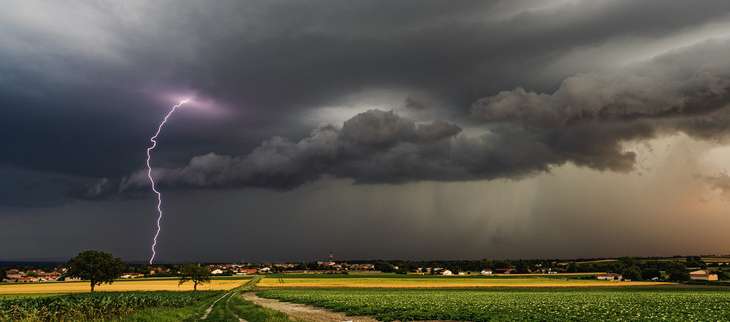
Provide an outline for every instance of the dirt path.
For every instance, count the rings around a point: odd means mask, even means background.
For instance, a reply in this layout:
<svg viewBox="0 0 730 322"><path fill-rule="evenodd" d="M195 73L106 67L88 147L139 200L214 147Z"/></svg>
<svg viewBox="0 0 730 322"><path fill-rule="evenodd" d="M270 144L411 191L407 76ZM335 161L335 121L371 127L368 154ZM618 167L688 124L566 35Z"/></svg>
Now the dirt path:
<svg viewBox="0 0 730 322"><path fill-rule="evenodd" d="M226 294L215 300L206 311L204 315L201 318L201 320L205 320L212 310L216 303L225 297L231 294L233 292L230 292Z"/></svg>
<svg viewBox="0 0 730 322"><path fill-rule="evenodd" d="M301 304L297 304L286 302L282 302L272 299L259 298L254 292L247 292L243 294L244 299L254 302L256 304L275 310L283 312L293 319L304 321L329 322L353 321L354 322L376 322L377 320L367 316L347 316L343 313L339 312L333 312L327 309L314 307Z"/></svg>

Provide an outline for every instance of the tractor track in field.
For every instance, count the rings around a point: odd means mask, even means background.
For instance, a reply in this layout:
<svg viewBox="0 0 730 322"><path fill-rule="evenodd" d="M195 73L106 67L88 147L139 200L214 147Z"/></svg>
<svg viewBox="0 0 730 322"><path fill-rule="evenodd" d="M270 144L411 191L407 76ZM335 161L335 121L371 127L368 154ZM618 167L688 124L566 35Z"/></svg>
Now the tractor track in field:
<svg viewBox="0 0 730 322"><path fill-rule="evenodd" d="M324 322L339 322L343 321L362 322L375 322L378 321L368 316L347 316L341 312L334 312L330 310L306 305L279 301L278 300L261 298L257 296L254 292L247 292L243 294L244 299L267 308L283 312L290 316L292 319L305 321Z"/></svg>

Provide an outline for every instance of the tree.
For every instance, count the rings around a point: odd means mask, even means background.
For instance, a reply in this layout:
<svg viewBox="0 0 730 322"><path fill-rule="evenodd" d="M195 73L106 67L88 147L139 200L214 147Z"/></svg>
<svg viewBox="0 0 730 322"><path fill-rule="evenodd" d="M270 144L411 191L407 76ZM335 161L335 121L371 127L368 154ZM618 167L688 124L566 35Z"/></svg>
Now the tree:
<svg viewBox="0 0 730 322"><path fill-rule="evenodd" d="M179 283L181 285L188 281L192 281L194 284L194 290L197 290L197 285L204 283L210 283L211 279L210 272L206 267L202 267L194 264L185 264L181 270L181 277Z"/></svg>
<svg viewBox="0 0 730 322"><path fill-rule="evenodd" d="M575 262L571 262L569 263L568 264L566 270L569 273L575 273L579 271L579 267L577 263Z"/></svg>
<svg viewBox="0 0 730 322"><path fill-rule="evenodd" d="M497 260L493 262L493 265L495 269L502 269L509 268L511 267L511 263L509 261L505 260Z"/></svg>
<svg viewBox="0 0 730 322"><path fill-rule="evenodd" d="M649 267L642 270L642 278L645 280L650 280L656 277L657 278L661 278L661 273L659 269L655 267Z"/></svg>
<svg viewBox="0 0 730 322"><path fill-rule="evenodd" d="M0 267L0 282L4 279L8 278L7 277L6 273L6 269L2 267Z"/></svg>
<svg viewBox="0 0 730 322"><path fill-rule="evenodd" d="M528 263L524 261L519 261L516 266L516 273L521 274L526 274L530 272L530 267Z"/></svg>
<svg viewBox="0 0 730 322"><path fill-rule="evenodd" d="M670 281L685 281L690 279L690 276L684 263L676 261L672 261L674 262L670 263L666 270L667 275L668 273Z"/></svg>
<svg viewBox="0 0 730 322"><path fill-rule="evenodd" d="M382 271L380 272L388 273L395 272L395 269L390 263L382 261L377 261L374 265L375 270Z"/></svg>
<svg viewBox="0 0 730 322"><path fill-rule="evenodd" d="M122 275L126 266L120 258L115 258L109 253L92 250L88 250L78 254L76 257L69 260L66 265L67 271L65 276L72 277L77 277L83 280L90 280L91 292L93 292L96 285L100 285L104 283L112 284L114 280Z"/></svg>
<svg viewBox="0 0 730 322"><path fill-rule="evenodd" d="M624 268L628 268L637 265L638 263L636 258L632 256L626 256L618 259L623 264Z"/></svg>
<svg viewBox="0 0 730 322"><path fill-rule="evenodd" d="M621 273L621 274L624 279L633 280L641 280L642 276L642 274L641 270L638 266L634 265L632 265L632 266L624 268Z"/></svg>

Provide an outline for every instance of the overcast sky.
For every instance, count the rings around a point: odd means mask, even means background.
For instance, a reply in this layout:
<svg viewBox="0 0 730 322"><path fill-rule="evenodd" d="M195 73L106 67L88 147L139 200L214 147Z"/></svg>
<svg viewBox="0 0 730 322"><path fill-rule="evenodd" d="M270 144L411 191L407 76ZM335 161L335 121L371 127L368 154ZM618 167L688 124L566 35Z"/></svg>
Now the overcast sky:
<svg viewBox="0 0 730 322"><path fill-rule="evenodd" d="M127 261L149 260L157 213L145 162L151 136L173 105L190 98L169 117L152 152L153 175L162 194L164 216L157 246L158 261L324 261L331 250L337 259L478 259L561 258L730 253L730 57L730 4L727 0L675 1L237 1L74 1L10 0L0 12L0 259L69 258L86 249L105 250Z"/></svg>

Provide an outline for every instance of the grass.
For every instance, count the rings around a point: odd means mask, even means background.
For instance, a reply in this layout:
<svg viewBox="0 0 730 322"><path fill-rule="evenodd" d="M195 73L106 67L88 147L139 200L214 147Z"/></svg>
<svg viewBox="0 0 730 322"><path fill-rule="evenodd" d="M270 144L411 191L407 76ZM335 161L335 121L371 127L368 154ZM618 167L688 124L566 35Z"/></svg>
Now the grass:
<svg viewBox="0 0 730 322"><path fill-rule="evenodd" d="M237 321L241 318L253 322L278 322L291 321L285 313L265 308L250 301L244 300L241 295L243 292L251 291L254 287L263 277L258 276L241 287L235 289L221 297L213 306L211 311L206 318L207 321Z"/></svg>

